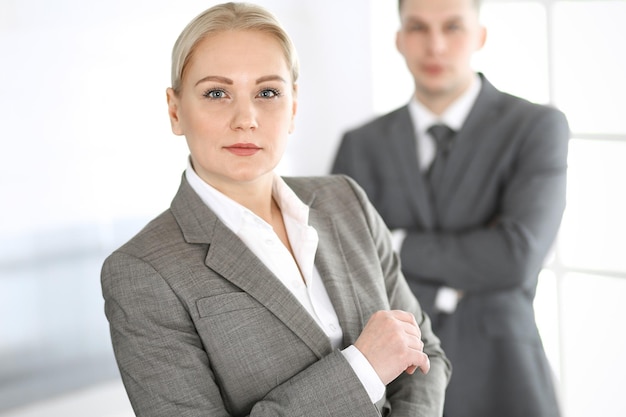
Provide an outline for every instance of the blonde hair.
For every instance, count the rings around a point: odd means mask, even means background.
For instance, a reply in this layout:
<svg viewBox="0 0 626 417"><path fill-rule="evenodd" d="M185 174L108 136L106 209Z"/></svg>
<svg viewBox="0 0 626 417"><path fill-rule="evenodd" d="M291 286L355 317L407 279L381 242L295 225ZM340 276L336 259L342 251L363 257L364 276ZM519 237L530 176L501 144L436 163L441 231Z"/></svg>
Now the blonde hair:
<svg viewBox="0 0 626 417"><path fill-rule="evenodd" d="M299 75L299 65L296 50L290 38L275 16L263 8L254 4L229 2L211 7L194 18L184 29L179 36L173 48L172 55L171 82L172 89L179 94L186 68L193 55L198 43L211 34L234 30L248 31L257 31L269 34L275 37L282 47L286 61L291 74L294 85Z"/></svg>

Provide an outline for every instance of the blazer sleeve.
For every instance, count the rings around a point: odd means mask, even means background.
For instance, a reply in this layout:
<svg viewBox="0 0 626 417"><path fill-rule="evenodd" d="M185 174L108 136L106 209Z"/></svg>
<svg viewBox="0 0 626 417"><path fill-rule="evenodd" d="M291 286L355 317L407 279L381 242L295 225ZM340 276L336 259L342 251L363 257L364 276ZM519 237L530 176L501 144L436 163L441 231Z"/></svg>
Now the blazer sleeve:
<svg viewBox="0 0 626 417"><path fill-rule="evenodd" d="M391 409L391 416L424 416L441 416L443 412L444 395L452 370L451 365L441 348L439 340L432 330L430 320L411 291L402 273L399 259L392 247L390 233L383 220L368 199L364 191L354 180L347 178L361 204L371 231L372 238L376 246L384 278L390 309L398 309L413 313L420 328L424 345L424 352L429 356L431 368L428 374L424 375L418 370L412 375L404 373L387 386L387 396Z"/></svg>
<svg viewBox="0 0 626 417"><path fill-rule="evenodd" d="M538 112L528 125L525 137L520 143L512 162L511 173L502 186L497 214L486 224L460 231L446 232L410 230L401 248L401 257L405 271L410 277L425 277L429 282L459 289L469 292L485 292L521 286L529 276L536 275L556 236L565 206L566 190L567 153L570 131L565 117L559 110L542 107L544 111Z"/></svg>
<svg viewBox="0 0 626 417"><path fill-rule="evenodd" d="M111 338L118 367L136 416L228 416L221 399L219 389L213 380L208 358L187 311L166 282L154 268L145 260L117 250L105 260L101 275L102 290L105 302L105 312L110 325Z"/></svg>
<svg viewBox="0 0 626 417"><path fill-rule="evenodd" d="M137 416L158 417L198 417L231 416L221 397L219 386L209 364L209 353L205 350L187 310L169 285L149 263L132 255L117 251L105 261L102 271L102 287L116 360L130 401ZM341 352L336 350L306 368L294 371L294 376L278 385L252 406L248 415L252 417L274 417L351 416L378 417L379 413Z"/></svg>

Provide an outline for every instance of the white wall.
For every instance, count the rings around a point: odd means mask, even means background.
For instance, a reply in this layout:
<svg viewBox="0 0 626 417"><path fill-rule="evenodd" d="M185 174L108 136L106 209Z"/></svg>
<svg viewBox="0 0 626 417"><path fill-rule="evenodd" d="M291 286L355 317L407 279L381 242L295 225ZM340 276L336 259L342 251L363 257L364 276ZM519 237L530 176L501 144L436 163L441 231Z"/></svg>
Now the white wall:
<svg viewBox="0 0 626 417"><path fill-rule="evenodd" d="M22 380L23 374L49 368L49 361L68 368L68 362L78 357L111 356L107 324L103 314L98 272L104 256L141 227L145 222L167 208L177 188L186 163L187 150L184 139L170 133L164 90L169 86L171 48L186 23L216 1L180 0L0 0L0 126L0 195L2 200L0 227L0 412L10 401L18 403L20 393L30 399L39 387ZM292 140L279 172L290 175L325 174L328 170L342 131L368 118L372 111L371 92L369 2L362 0L259 0L280 18L297 45L302 67L299 90L299 112ZM53 377L47 384L60 390L60 381Z"/></svg>
<svg viewBox="0 0 626 417"><path fill-rule="evenodd" d="M58 361L68 379L67 360L80 357L78 371L95 356L112 360L99 285L99 269L104 255L169 205L184 169L187 152L183 139L170 134L164 91L169 84L169 54L176 37L188 20L217 1L177 0L0 0L0 241L0 413L8 400L19 401L19 394L35 400L40 386L21 379L20 370L44 369L49 361ZM477 56L476 63L499 88L544 103L553 95L568 115L579 140L571 141L569 200L557 253L569 268L561 279L546 274L540 284L537 313L549 356L560 375L568 417L585 416L602 405L605 417L625 414L618 390L624 386L625 364L622 354L626 341L619 331L623 327L624 261L623 253L624 217L623 177L625 118L619 116L626 93L624 53L612 42L623 38L624 1L560 2L546 0L521 2L487 0L482 14L491 31L486 49ZM294 39L302 63L296 131L280 169L284 175L326 174L342 131L407 101L412 88L401 58L392 47L396 21L395 0L258 0L278 16ZM579 378L580 328L594 346L583 346L584 355L595 358L583 371L588 378ZM27 415L67 416L84 413L51 412L47 402ZM556 41L558 54L549 55L547 38ZM47 383L61 387L66 381L55 378ZM120 387L115 385L112 396L119 397ZM557 12L555 21L544 11ZM589 376L600 383L588 385Z"/></svg>
<svg viewBox="0 0 626 417"><path fill-rule="evenodd" d="M154 214L167 206L176 188L185 163L186 150L183 139L172 135L168 124L164 92L169 83L169 54L177 35L189 19L216 2L161 0L150 1L120 0L89 2L78 0L3 0L0 6L0 46L4 60L0 70L0 118L3 128L0 158L1 179L0 192L5 202L0 220L0 235L19 234L81 222L104 222L119 216ZM357 0L344 1L320 0L310 1L266 0L258 2L276 13L293 37L302 61L297 127L281 172L299 174L321 174L327 171L341 131L370 115L372 105L370 100L369 11L366 2Z"/></svg>

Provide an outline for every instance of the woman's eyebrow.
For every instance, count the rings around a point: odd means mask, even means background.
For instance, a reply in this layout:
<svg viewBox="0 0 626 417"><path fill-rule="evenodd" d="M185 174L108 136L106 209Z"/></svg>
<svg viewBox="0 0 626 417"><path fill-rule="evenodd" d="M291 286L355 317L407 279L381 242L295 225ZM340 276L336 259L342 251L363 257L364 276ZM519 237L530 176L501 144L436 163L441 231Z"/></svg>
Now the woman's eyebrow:
<svg viewBox="0 0 626 417"><path fill-rule="evenodd" d="M233 80L226 77L210 75L202 78L196 82L196 86L204 82L211 81L219 82L225 84L230 85L234 84ZM286 84L286 80L282 77L278 75L268 75L260 77L256 80L256 84L258 84L269 81L278 81Z"/></svg>
<svg viewBox="0 0 626 417"><path fill-rule="evenodd" d="M256 80L256 84L258 84L269 81L279 81L283 83L286 83L286 80L282 77L278 75L267 75L269 76L264 76L259 78Z"/></svg>
<svg viewBox="0 0 626 417"><path fill-rule="evenodd" d="M212 81L220 82L221 83L230 85L234 84L232 80L226 77L209 75L203 78L196 82L196 86L203 82Z"/></svg>

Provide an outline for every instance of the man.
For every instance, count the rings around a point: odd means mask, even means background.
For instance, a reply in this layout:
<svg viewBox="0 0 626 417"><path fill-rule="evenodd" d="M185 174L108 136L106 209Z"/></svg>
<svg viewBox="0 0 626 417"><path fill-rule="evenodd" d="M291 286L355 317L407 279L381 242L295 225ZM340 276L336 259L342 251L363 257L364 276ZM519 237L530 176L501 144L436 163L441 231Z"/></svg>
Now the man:
<svg viewBox="0 0 626 417"><path fill-rule="evenodd" d="M471 56L485 43L486 31L479 22L479 1L469 0L400 0L399 7L401 24L395 43L414 79L415 93L409 104L344 134L332 171L349 175L360 183L394 234L401 257L403 271L420 302L433 319L433 327L454 367L446 394L445 417L546 417L559 415L553 381L534 319L533 304L539 270L557 234L565 204L566 164L569 129L564 115L555 109L530 103L499 91L483 76L471 70ZM442 139L440 130L449 134Z"/></svg>

